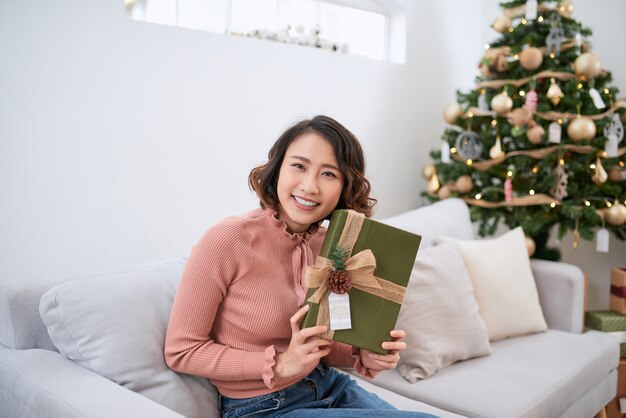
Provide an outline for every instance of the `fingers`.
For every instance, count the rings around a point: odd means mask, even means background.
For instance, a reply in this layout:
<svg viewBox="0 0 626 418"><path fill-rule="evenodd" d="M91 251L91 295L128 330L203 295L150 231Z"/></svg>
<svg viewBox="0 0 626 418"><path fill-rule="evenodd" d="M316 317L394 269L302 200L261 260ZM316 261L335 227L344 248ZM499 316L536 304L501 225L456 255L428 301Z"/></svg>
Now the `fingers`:
<svg viewBox="0 0 626 418"><path fill-rule="evenodd" d="M392 341L398 341L406 337L406 334L404 330L393 330L391 331L390 332L390 336L392 337Z"/></svg>
<svg viewBox="0 0 626 418"><path fill-rule="evenodd" d="M290 319L290 323L292 331L292 335L300 331L300 323L308 311L309 310L309 306L310 305L306 304L297 311Z"/></svg>
<svg viewBox="0 0 626 418"><path fill-rule="evenodd" d="M381 346L382 346L382 348L390 351L391 352L398 352L403 350L406 349L406 343L399 341L395 341L397 342L383 342Z"/></svg>
<svg viewBox="0 0 626 418"><path fill-rule="evenodd" d="M326 332L328 327L324 326L320 325L321 326L317 326L306 328L305 328L299 331L300 332L300 336L305 340L308 338L322 334Z"/></svg>
<svg viewBox="0 0 626 418"><path fill-rule="evenodd" d="M373 353L369 353L367 356L383 369L393 369L396 367L399 360L399 354L396 353L384 355L381 355Z"/></svg>

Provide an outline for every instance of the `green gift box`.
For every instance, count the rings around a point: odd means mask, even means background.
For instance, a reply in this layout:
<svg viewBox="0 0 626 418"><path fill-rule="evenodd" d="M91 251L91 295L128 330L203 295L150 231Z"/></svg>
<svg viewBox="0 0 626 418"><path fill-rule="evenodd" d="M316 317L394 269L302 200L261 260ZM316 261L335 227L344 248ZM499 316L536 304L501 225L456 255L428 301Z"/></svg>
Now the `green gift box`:
<svg viewBox="0 0 626 418"><path fill-rule="evenodd" d="M608 310L602 311L589 311L585 313L585 325L590 328L601 331L606 332L626 331L626 316L616 312Z"/></svg>
<svg viewBox="0 0 626 418"><path fill-rule="evenodd" d="M302 328L311 327L317 324L330 325L318 318L318 313L324 310L324 300L327 300L333 286L336 293L341 293L336 289L337 278L343 284L345 271L352 285L349 290L351 329L332 330L332 335L322 336L385 355L388 351L381 347L382 342L391 340L390 331L394 329L421 239L418 235L366 218L361 214L347 210L337 210L332 215L326 236L315 267L308 267L304 280L310 285L306 298L311 307L301 325ZM361 259L368 255L370 250L375 260L375 267L372 274L363 279L369 283L375 278L380 285L380 289L373 289L367 285L360 288L358 283L361 279L361 273L350 269L350 265L360 265ZM346 262L346 270L341 270L335 262L339 256ZM311 286L313 273L319 273L318 286ZM322 295L318 303L310 301L315 294ZM393 292L394 296L386 295ZM339 276L332 274L338 272Z"/></svg>

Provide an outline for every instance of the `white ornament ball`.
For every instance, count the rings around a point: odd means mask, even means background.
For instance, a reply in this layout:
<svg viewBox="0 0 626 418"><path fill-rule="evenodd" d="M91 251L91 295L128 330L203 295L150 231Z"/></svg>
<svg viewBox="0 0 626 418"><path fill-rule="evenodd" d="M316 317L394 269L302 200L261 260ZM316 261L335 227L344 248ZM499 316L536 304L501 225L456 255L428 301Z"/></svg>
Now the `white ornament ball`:
<svg viewBox="0 0 626 418"><path fill-rule="evenodd" d="M567 129L568 136L574 141L590 140L594 138L596 134L596 126L593 120L587 117L578 117L572 121L569 125Z"/></svg>
<svg viewBox="0 0 626 418"><path fill-rule="evenodd" d="M520 65L527 70L534 70L540 67L543 61L543 54L539 48L530 47L520 52L519 57Z"/></svg>
<svg viewBox="0 0 626 418"><path fill-rule="evenodd" d="M511 110L513 105L513 102L506 92L502 92L492 98L491 103L491 109L498 113L505 113Z"/></svg>
<svg viewBox="0 0 626 418"><path fill-rule="evenodd" d="M444 116L445 121L451 124L453 124L459 116L463 113L461 107L458 103L452 103L445 108L443 116Z"/></svg>
<svg viewBox="0 0 626 418"><path fill-rule="evenodd" d="M599 59L593 54L588 52L582 54L575 60L574 67L575 71L578 76L584 76L587 78L593 78L600 74L601 70L601 63Z"/></svg>

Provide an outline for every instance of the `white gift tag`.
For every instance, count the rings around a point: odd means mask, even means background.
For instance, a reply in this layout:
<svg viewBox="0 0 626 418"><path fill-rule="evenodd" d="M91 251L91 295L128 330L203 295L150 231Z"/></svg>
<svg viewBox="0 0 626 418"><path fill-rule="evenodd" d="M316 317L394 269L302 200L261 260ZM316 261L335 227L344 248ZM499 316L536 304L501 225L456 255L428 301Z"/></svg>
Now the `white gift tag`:
<svg viewBox="0 0 626 418"><path fill-rule="evenodd" d="M350 309L349 294L339 294L331 292L328 297L329 306L330 326L330 330L338 330L351 329L351 322Z"/></svg>
<svg viewBox="0 0 626 418"><path fill-rule="evenodd" d="M448 142L444 141L441 146L441 162L444 163L450 163L450 147Z"/></svg>
<svg viewBox="0 0 626 418"><path fill-rule="evenodd" d="M489 105L487 101L487 95L484 93L483 93L479 95L478 100L478 106L480 110L488 111L489 109Z"/></svg>
<svg viewBox="0 0 626 418"><path fill-rule="evenodd" d="M619 156L618 155L618 139L616 135L612 134L608 137L608 138L605 144L605 151L607 155L607 157L611 158Z"/></svg>
<svg viewBox="0 0 626 418"><path fill-rule="evenodd" d="M552 122L549 126L549 142L552 143L560 143L561 141L561 133L562 129L561 125L556 122Z"/></svg>
<svg viewBox="0 0 626 418"><path fill-rule="evenodd" d="M525 16L527 20L535 20L537 17L537 8L538 10L537 0L528 0L526 3L526 14Z"/></svg>
<svg viewBox="0 0 626 418"><path fill-rule="evenodd" d="M596 251L599 252L604 253L608 253L609 251L609 233L607 229L603 228L602 228L597 231L596 238Z"/></svg>
<svg viewBox="0 0 626 418"><path fill-rule="evenodd" d="M593 102L597 109L602 109L606 108L606 105L603 100L599 92L595 88L591 88L590 90L589 88L589 94L592 98Z"/></svg>

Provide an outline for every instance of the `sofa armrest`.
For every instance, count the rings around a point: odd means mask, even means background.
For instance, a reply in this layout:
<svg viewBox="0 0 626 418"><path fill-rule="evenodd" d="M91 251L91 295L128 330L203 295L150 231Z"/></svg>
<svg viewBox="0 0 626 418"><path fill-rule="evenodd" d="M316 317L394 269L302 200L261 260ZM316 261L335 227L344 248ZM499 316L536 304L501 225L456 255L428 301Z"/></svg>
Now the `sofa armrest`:
<svg viewBox="0 0 626 418"><path fill-rule="evenodd" d="M577 333L581 333L583 329L584 303L585 286L583 273L578 267L565 263L531 259L531 266L536 282L541 306L549 328Z"/></svg>
<svg viewBox="0 0 626 418"><path fill-rule="evenodd" d="M115 416L134 417L159 417L174 418L183 416L147 398L129 390L65 358L57 352L42 349L14 350L0 346L0 416L71 418L79 417L106 418Z"/></svg>

